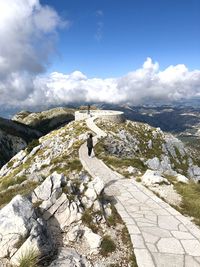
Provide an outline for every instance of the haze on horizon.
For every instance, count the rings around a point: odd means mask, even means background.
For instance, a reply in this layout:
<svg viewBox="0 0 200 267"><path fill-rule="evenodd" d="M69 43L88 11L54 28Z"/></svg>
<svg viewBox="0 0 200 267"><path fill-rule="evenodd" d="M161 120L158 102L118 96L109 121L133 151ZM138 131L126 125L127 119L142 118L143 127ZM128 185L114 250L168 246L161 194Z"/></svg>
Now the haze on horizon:
<svg viewBox="0 0 200 267"><path fill-rule="evenodd" d="M184 99L195 99L200 97L200 55L199 51L200 39L199 31L200 19L198 12L200 8L200 1L196 0L151 0L129 0L125 1L88 0L84 1L78 0L68 1L64 4L62 0L55 1L51 0L0 0L0 115L7 110L13 110L30 109L36 107L62 105L79 102L99 102L136 105L154 102L162 103Z"/></svg>

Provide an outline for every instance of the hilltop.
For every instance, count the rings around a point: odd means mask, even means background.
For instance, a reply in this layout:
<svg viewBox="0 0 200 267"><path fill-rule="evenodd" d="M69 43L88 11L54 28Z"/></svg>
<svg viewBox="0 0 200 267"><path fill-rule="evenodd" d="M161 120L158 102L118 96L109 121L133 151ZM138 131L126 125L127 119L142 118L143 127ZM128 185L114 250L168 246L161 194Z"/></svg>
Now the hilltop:
<svg viewBox="0 0 200 267"><path fill-rule="evenodd" d="M70 121L74 120L74 110L60 107L61 108L56 108L41 112L34 113L26 111L22 111L14 116L11 120L0 118L0 167L7 163L16 153L23 149L32 141L42 136L59 127L63 124L69 123Z"/></svg>
<svg viewBox="0 0 200 267"><path fill-rule="evenodd" d="M32 248L33 259L41 266L61 266L66 263L66 266L113 266L137 266L132 251L130 238L126 227L114 207L112 200L105 194L104 189L103 177L92 178L90 174L84 169L79 159L79 148L85 141L90 130L84 121L73 121L43 136L31 143L12 158L0 171L0 233L2 237L0 243L1 250L0 258L3 263L9 262L19 266L20 259L27 249ZM142 123L127 121L119 123L97 119L96 124L106 132L108 136L100 138L95 150L95 154L114 170L120 173L123 177L141 182L153 190L160 193L165 192L163 196L167 202L172 201L166 193L173 193L177 195L172 200L173 204L181 206L181 198L176 190L175 184L179 181L188 183L192 181L197 182L200 178L200 170L197 159L193 157L180 140L169 134L165 134L161 130ZM167 192L166 187L171 189Z"/></svg>

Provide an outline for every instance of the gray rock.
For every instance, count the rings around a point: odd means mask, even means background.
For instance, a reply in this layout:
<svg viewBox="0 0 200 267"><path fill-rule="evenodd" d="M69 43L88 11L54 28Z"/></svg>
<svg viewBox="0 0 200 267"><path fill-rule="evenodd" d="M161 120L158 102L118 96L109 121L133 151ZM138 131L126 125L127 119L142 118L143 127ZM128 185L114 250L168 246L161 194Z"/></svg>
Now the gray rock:
<svg viewBox="0 0 200 267"><path fill-rule="evenodd" d="M146 163L148 167L149 168L153 170L159 170L160 168L160 160L156 157L153 158L148 160L147 161Z"/></svg>
<svg viewBox="0 0 200 267"><path fill-rule="evenodd" d="M60 189L65 182L65 178L63 174L59 174L56 172L55 172L46 178L42 184L35 189L32 195L32 201L35 202L43 200L43 201L47 201L52 195L55 191L59 191L60 193Z"/></svg>
<svg viewBox="0 0 200 267"><path fill-rule="evenodd" d="M58 254L57 259L56 259L48 266L51 267L92 267L92 265L86 261L86 259L80 255L74 250L76 249L68 248L61 248L61 249Z"/></svg>
<svg viewBox="0 0 200 267"><path fill-rule="evenodd" d="M36 217L35 216L33 208L31 202L27 199L18 195L14 197L10 203L0 210L0 249L0 257L7 257L8 255L12 255L16 250L16 248L14 248L15 244L19 241L21 237L26 238L28 234L32 227Z"/></svg>
<svg viewBox="0 0 200 267"><path fill-rule="evenodd" d="M165 178L157 174L159 173L156 172L151 170L147 170L143 176L141 178L143 184L147 186L153 186L158 184L162 184L164 183L168 185L170 184L168 180Z"/></svg>
<svg viewBox="0 0 200 267"><path fill-rule="evenodd" d="M197 166L197 165L193 165L189 167L188 172L189 177L197 181L199 181L200 179L200 167Z"/></svg>

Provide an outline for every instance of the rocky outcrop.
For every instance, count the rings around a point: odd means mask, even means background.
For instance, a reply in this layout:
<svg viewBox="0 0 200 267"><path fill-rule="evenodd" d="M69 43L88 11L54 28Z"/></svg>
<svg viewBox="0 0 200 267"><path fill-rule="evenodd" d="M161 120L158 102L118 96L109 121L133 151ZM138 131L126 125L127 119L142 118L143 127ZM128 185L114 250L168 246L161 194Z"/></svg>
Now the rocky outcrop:
<svg viewBox="0 0 200 267"><path fill-rule="evenodd" d="M151 170L147 170L143 176L141 178L143 184L147 186L153 186L161 184L168 184L168 185L170 184L168 180L157 173L156 172Z"/></svg>
<svg viewBox="0 0 200 267"><path fill-rule="evenodd" d="M92 265L86 261L86 259L78 254L75 249L71 248L62 248L58 253L58 257L48 266L51 267L84 267L92 267Z"/></svg>
<svg viewBox="0 0 200 267"><path fill-rule="evenodd" d="M191 153L185 147L183 143L171 134L167 134L161 131L160 128L153 128L146 124L139 123L128 121L121 125L113 123L107 124L100 120L98 122L100 128L103 127L107 132L107 136L103 141L101 145L104 151L101 149L103 158L106 156L110 156L127 160L130 164L132 161L132 165L126 166L130 169L124 168L124 175L128 172L131 176L131 173L138 175L140 171L144 172L148 169L159 172L160 174L174 176L179 175L177 174L183 175L190 179L197 181L200 179L200 168L194 165ZM123 171L123 168L119 168L116 166L112 166L118 171ZM134 171L129 168L133 167Z"/></svg>
<svg viewBox="0 0 200 267"><path fill-rule="evenodd" d="M166 202L171 204L174 205L180 205L182 200L181 196L178 194L174 188L173 184L170 183L166 178L161 175L161 172L157 171L153 171L148 169L142 177L141 175L141 182L151 190L157 194L164 199L165 199ZM186 183L187 179L187 178L182 175L178 174L173 178L177 178L177 182L182 182Z"/></svg>
<svg viewBox="0 0 200 267"><path fill-rule="evenodd" d="M28 126L20 124L21 123L14 122L6 119L0 118L0 167L2 166L11 159L14 155L27 146L28 142L32 141L32 140L40 137L41 136L40 132L35 130Z"/></svg>
<svg viewBox="0 0 200 267"><path fill-rule="evenodd" d="M74 120L74 110L65 108L57 108L37 113L34 113L23 111L15 115L12 120L5 119L0 117L0 167L7 163L11 158L21 150L25 148L32 140L37 139L43 135L55 129L63 124L69 123Z"/></svg>
<svg viewBox="0 0 200 267"><path fill-rule="evenodd" d="M80 174L81 183L79 186L81 190L77 190L68 178L62 174L54 172L43 181L32 193L28 198L18 195L12 199L10 203L0 210L0 259L5 261L7 257L10 258L10 263L18 265L21 257L29 250L33 250L37 252L39 257L43 259L55 254L58 247L60 251L56 260L52 262L50 266L69 266L92 266L74 250L68 249L64 246L76 241L81 237L82 241L89 250L89 253L98 253L101 242L101 236L93 232L89 227L85 226L81 223L83 214L88 207L92 210L92 205L96 202L95 206L99 212L101 208L101 204L97 199L104 186L99 177L89 182L89 178L83 178Z"/></svg>
<svg viewBox="0 0 200 267"><path fill-rule="evenodd" d="M45 253L46 254L52 251L52 245L48 231L44 221L38 218L34 210L34 208L30 200L19 195L15 196L11 202L0 211L0 237L1 235L0 244L1 249L0 252L0 258L11 258L11 263L17 265L20 258L28 249L33 249L41 253Z"/></svg>
<svg viewBox="0 0 200 267"><path fill-rule="evenodd" d="M65 123L69 123L70 121L74 120L74 109L71 109L59 107L60 108L55 108L45 111L33 113L26 111L22 111L15 115L11 120L16 121L32 127L38 130L44 134L48 134L47 133Z"/></svg>

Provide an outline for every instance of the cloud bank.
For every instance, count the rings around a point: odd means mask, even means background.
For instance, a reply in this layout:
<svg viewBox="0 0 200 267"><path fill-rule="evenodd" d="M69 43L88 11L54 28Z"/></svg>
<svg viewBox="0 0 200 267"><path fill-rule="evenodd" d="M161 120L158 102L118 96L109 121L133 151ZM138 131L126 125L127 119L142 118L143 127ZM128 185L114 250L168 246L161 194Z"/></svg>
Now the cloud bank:
<svg viewBox="0 0 200 267"><path fill-rule="evenodd" d="M176 100L200 97L200 70L189 71L185 65L168 66L165 70L160 70L158 62L153 62L151 58L147 58L142 67L127 74L121 77L103 79L99 78L89 78L78 70L70 74L66 74L55 72L47 75L40 76L46 69L49 63L49 57L54 49L54 44L56 37L56 32L59 27L67 26L70 23L62 20L59 16L56 11L48 6L42 6L38 0L0 0L1 19L0 28L0 108L17 108L21 109L55 105L60 105L78 102L88 102L127 103L131 105L145 104L153 102L162 103Z"/></svg>
<svg viewBox="0 0 200 267"><path fill-rule="evenodd" d="M57 105L82 102L101 102L121 104L126 103L133 105L152 103L167 103L184 99L200 97L200 70L190 71L183 65L170 66L163 71L159 70L159 63L153 63L151 59L147 58L142 67L121 77L104 79L96 78L89 78L79 71L76 71L70 74L66 74L55 72L47 76L37 76L34 78L24 76L20 77L14 75L10 76L10 80L0 84L0 87L5 89L0 100L1 105L5 104L9 106L22 107L28 107Z"/></svg>
<svg viewBox="0 0 200 267"><path fill-rule="evenodd" d="M16 105L18 100L20 102L26 99L28 94L32 92L33 88L33 77L38 74L44 72L49 63L49 57L54 50L54 45L56 37L56 30L60 27L67 26L69 22L62 20L54 9L48 6L42 6L38 0L0 0L0 12L1 16L0 21L0 94L1 98L0 103L2 105Z"/></svg>

